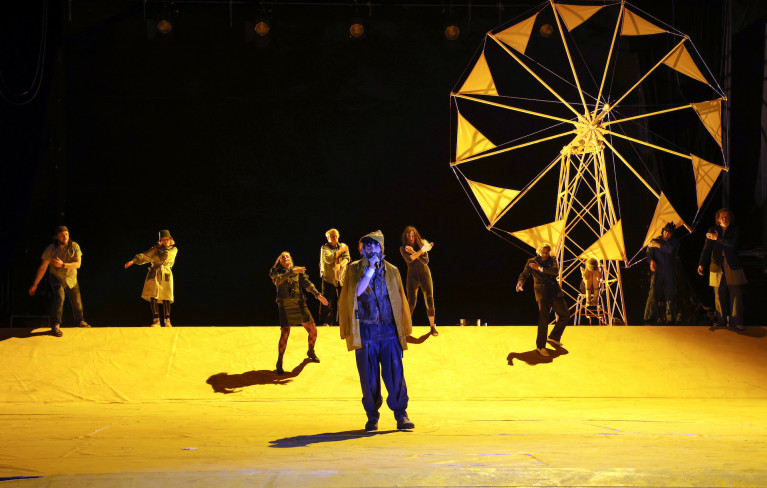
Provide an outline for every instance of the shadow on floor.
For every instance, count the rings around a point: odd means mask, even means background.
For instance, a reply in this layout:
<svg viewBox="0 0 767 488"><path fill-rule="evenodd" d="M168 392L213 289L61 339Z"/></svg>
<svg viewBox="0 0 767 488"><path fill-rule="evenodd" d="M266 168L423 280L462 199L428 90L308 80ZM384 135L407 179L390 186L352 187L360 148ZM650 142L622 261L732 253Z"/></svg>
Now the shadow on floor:
<svg viewBox="0 0 767 488"><path fill-rule="evenodd" d="M270 447L275 448L283 448L304 447L312 444L343 441L361 438L394 433L399 432L398 430L378 431L368 432L362 429L358 430L354 430L331 433L326 433L311 435L304 435L291 437L270 441Z"/></svg>
<svg viewBox="0 0 767 488"><path fill-rule="evenodd" d="M720 326L713 324L709 326L709 331L726 331L749 337L758 338L762 338L767 337L767 330L763 327L746 326L745 330L738 330L732 327Z"/></svg>
<svg viewBox="0 0 767 488"><path fill-rule="evenodd" d="M291 371L286 371L285 375L279 375L273 370L255 370L240 374L219 373L211 376L207 379L206 383L212 386L214 392L227 394L239 392L243 388L250 386L261 385L284 385L289 383L301 373L306 365L313 361L306 357L302 362Z"/></svg>
<svg viewBox="0 0 767 488"><path fill-rule="evenodd" d="M535 349L527 352L519 353L511 352L507 357L508 366L514 366L514 359L518 359L530 365L544 364L551 363L558 357L564 355L569 354L569 351L560 346L549 345L550 347L554 347L556 349L547 349L550 355L549 357L542 356Z"/></svg>
<svg viewBox="0 0 767 488"><path fill-rule="evenodd" d="M0 341L6 340L12 338L28 338L38 336L52 335L50 328L41 328L37 327L35 328L6 328L0 329Z"/></svg>

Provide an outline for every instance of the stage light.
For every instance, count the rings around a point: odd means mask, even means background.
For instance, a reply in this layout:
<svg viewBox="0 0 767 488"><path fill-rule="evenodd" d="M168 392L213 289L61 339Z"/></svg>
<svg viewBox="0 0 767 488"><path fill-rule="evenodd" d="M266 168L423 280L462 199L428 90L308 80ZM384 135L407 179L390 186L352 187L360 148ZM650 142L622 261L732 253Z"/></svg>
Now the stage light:
<svg viewBox="0 0 767 488"><path fill-rule="evenodd" d="M552 25L547 23L541 26L539 30L539 34L543 37L545 38L549 38L554 33L554 29Z"/></svg>
<svg viewBox="0 0 767 488"><path fill-rule="evenodd" d="M449 41L455 41L459 39L461 34L461 30L459 26L455 23L452 22L445 25L443 32L445 39Z"/></svg>
<svg viewBox="0 0 767 488"><path fill-rule="evenodd" d="M171 22L166 19L162 19L156 24L157 31L164 35L166 35L173 31L173 26Z"/></svg>
<svg viewBox="0 0 767 488"><path fill-rule="evenodd" d="M365 25L361 23L355 22L350 25L349 29L349 33L350 37L359 39L365 35L366 28L365 30Z"/></svg>
<svg viewBox="0 0 767 488"><path fill-rule="evenodd" d="M261 19L257 20L253 29L256 35L260 37L264 37L268 35L271 31L271 25L267 20Z"/></svg>

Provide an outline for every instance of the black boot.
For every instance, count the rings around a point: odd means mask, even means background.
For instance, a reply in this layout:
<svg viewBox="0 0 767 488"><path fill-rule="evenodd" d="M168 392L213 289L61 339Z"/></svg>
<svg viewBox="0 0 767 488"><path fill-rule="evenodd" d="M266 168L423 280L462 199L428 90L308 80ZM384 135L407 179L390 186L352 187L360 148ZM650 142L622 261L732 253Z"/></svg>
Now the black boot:
<svg viewBox="0 0 767 488"><path fill-rule="evenodd" d="M283 362L282 357L280 357L277 362L276 367L276 371L279 376L286 374L283 368Z"/></svg>
<svg viewBox="0 0 767 488"><path fill-rule="evenodd" d="M316 355L313 347L310 347L307 352L307 356L311 361L316 363L320 363L320 360Z"/></svg>

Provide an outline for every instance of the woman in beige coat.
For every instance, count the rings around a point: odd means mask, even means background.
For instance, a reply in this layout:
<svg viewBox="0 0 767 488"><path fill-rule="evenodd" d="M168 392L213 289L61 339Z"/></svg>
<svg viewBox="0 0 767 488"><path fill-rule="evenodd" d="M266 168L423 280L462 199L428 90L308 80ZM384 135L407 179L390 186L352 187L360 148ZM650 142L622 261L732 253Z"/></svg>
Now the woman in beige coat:
<svg viewBox="0 0 767 488"><path fill-rule="evenodd" d="M168 230L160 230L159 235L159 242L146 252L138 254L124 265L125 270L134 265L150 264L141 297L150 302L153 318L152 327L160 327L160 318L158 301L162 302L163 310L163 326L172 327L170 319L171 305L174 300L174 289L172 269L177 253L175 242Z"/></svg>

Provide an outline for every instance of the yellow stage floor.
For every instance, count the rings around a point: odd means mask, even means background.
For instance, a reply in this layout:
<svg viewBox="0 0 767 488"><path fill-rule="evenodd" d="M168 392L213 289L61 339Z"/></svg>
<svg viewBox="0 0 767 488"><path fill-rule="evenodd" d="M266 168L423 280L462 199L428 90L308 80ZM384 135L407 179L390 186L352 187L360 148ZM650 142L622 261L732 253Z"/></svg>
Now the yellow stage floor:
<svg viewBox="0 0 767 488"><path fill-rule="evenodd" d="M13 329L0 330L2 421L0 428L0 478L29 477L0 483L0 487L133 487L156 486L295 487L486 486L657 487L767 487L767 329L753 326L744 333L695 327L570 327L563 337L564 346L543 359L534 350L535 327L442 327L440 336L411 345L404 358L410 398L409 415L416 425L412 432L397 432L393 417L384 403L379 432L366 434L354 358L338 337L338 328L321 328L317 348L321 364L302 362L306 349L306 331L293 328L285 360L286 377L273 374L279 328L251 327L199 327L164 329L118 328L64 329L64 338ZM428 328L416 328L414 335L424 338Z"/></svg>

